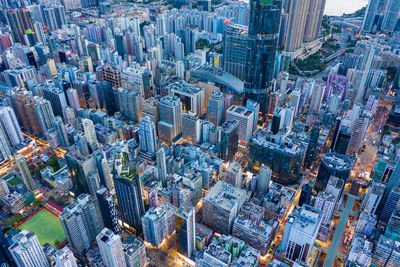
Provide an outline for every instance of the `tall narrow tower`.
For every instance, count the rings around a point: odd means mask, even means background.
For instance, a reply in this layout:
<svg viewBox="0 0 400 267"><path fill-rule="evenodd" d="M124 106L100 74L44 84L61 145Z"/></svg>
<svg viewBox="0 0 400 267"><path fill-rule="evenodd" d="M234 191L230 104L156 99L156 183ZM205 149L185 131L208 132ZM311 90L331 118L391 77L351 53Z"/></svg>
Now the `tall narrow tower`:
<svg viewBox="0 0 400 267"><path fill-rule="evenodd" d="M279 34L282 0L250 0L250 17L247 52L247 58L246 62L244 87L245 91L245 100L251 99L260 103L260 109L263 114L266 112L269 99L269 84L273 77L275 58Z"/></svg>

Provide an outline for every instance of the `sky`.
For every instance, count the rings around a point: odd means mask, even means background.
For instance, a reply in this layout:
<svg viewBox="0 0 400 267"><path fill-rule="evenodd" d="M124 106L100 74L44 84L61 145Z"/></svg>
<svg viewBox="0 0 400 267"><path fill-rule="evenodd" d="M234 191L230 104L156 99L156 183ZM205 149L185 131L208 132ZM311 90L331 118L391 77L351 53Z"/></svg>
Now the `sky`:
<svg viewBox="0 0 400 267"><path fill-rule="evenodd" d="M344 13L351 13L367 5L368 1L369 0L326 0L326 4L325 13L327 15L341 15Z"/></svg>

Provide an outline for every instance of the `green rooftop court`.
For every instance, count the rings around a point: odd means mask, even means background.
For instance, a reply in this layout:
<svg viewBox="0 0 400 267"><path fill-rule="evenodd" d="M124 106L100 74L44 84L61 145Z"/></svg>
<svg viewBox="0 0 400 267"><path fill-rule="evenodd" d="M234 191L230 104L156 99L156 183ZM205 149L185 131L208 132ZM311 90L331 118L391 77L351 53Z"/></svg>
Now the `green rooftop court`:
<svg viewBox="0 0 400 267"><path fill-rule="evenodd" d="M10 179L7 181L11 186L15 186L22 183L22 181L18 178L15 176L14 177Z"/></svg>
<svg viewBox="0 0 400 267"><path fill-rule="evenodd" d="M45 243L49 243L54 246L56 241L62 243L66 238L65 234L60 221L58 217L47 210L43 209L37 213L19 226L17 228L20 230L24 229L30 231L34 232L37 236L41 245L44 245Z"/></svg>

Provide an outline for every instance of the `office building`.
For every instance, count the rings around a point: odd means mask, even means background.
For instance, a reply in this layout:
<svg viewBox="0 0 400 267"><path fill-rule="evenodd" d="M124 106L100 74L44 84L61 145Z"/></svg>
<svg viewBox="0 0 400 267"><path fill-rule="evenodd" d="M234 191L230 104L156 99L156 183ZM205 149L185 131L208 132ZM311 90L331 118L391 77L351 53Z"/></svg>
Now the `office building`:
<svg viewBox="0 0 400 267"><path fill-rule="evenodd" d="M240 210L246 200L246 192L242 190L223 181L219 181L207 194L203 199L202 218L203 223L211 227L221 234L227 234L231 233L234 220L239 213Z"/></svg>
<svg viewBox="0 0 400 267"><path fill-rule="evenodd" d="M123 250L123 247L120 236L116 234L111 230L107 228L105 228L97 235L96 239L102 259L106 267L125 267L126 263Z"/></svg>
<svg viewBox="0 0 400 267"><path fill-rule="evenodd" d="M103 220L104 226L105 227L112 230L113 232L117 234L121 231L117 218L117 210L115 200L115 194L111 192L105 187L103 186L96 192L96 196L98 201L100 212Z"/></svg>
<svg viewBox="0 0 400 267"><path fill-rule="evenodd" d="M160 120L158 123L158 134L159 138L169 144L171 144L182 132L182 111L183 109L181 99L177 96L169 95L161 98L159 106L160 108Z"/></svg>
<svg viewBox="0 0 400 267"><path fill-rule="evenodd" d="M256 190L259 194L264 195L269 192L269 187L271 179L272 171L268 166L262 165L259 170L258 178L257 183Z"/></svg>
<svg viewBox="0 0 400 267"><path fill-rule="evenodd" d="M308 142L305 158L305 167L309 168L313 165L317 155L318 142L320 133L320 126L315 124L311 130Z"/></svg>
<svg viewBox="0 0 400 267"><path fill-rule="evenodd" d="M32 192L36 189L36 185L32 177L28 166L23 155L19 154L15 154L14 158L19 170L24 183L27 189Z"/></svg>
<svg viewBox="0 0 400 267"><path fill-rule="evenodd" d="M54 128L57 134L57 138L59 142L62 147L67 147L69 146L69 142L67 132L65 126L61 117L57 116L54 121Z"/></svg>
<svg viewBox="0 0 400 267"><path fill-rule="evenodd" d="M252 133L254 133L257 129L258 123L258 119L260 107L259 103L256 102L256 101L249 99L246 102L246 108L254 113L253 126Z"/></svg>
<svg viewBox="0 0 400 267"><path fill-rule="evenodd" d="M250 168L255 168L259 167L263 164L271 168L276 177L275 179L280 183L287 184L294 184L298 182L300 176L298 174L304 161L302 161L305 148L303 144L297 141L283 137L278 135L276 136L263 130L258 130L256 134L251 138L249 145L249 151L248 164Z"/></svg>
<svg viewBox="0 0 400 267"><path fill-rule="evenodd" d="M52 108L53 111L55 116L62 116L62 109L67 107L68 106L67 101L65 94L62 89L61 89L49 84L50 85L42 86L43 90L43 97L49 101L50 101Z"/></svg>
<svg viewBox="0 0 400 267"><path fill-rule="evenodd" d="M117 110L118 110L128 119L137 122L141 121L143 105L142 102L142 97L140 93L135 91L119 88L114 91L115 95L115 99Z"/></svg>
<svg viewBox="0 0 400 267"><path fill-rule="evenodd" d="M20 212L25 206L24 204L24 200L23 195L22 195L16 191L13 192L3 197L0 202L1 202L2 206L10 213L12 214L16 214Z"/></svg>
<svg viewBox="0 0 400 267"><path fill-rule="evenodd" d="M175 213L175 226L177 245L177 249L181 254L186 256L186 257L190 258L196 247L195 242L196 244L195 233L195 212L194 207L184 202L179 209Z"/></svg>
<svg viewBox="0 0 400 267"><path fill-rule="evenodd" d="M239 134L239 122L236 120L226 120L221 126L221 131L220 154L220 158L224 160L231 161L235 159L236 154L238 150Z"/></svg>
<svg viewBox="0 0 400 267"><path fill-rule="evenodd" d="M98 78L98 80L110 82L113 88L118 88L122 87L122 75L119 66L117 66L106 64L108 65L103 65L98 67L96 70L96 74Z"/></svg>
<svg viewBox="0 0 400 267"><path fill-rule="evenodd" d="M78 267L76 260L73 253L68 247L69 246L64 246L64 247L57 251L54 256L56 265L58 267Z"/></svg>
<svg viewBox="0 0 400 267"><path fill-rule="evenodd" d="M183 111L192 111L197 116L202 116L204 113L204 106L205 108L204 101L205 103L204 94L204 89L191 84L181 82L177 82L169 85L164 89L170 94L177 97L181 100L182 106ZM161 113L161 105L160 107L160 115ZM162 103L162 98L161 101Z"/></svg>
<svg viewBox="0 0 400 267"><path fill-rule="evenodd" d="M346 155L352 135L351 131L346 127L341 127L338 133L336 140L335 144L334 142L334 147L333 151L340 154Z"/></svg>
<svg viewBox="0 0 400 267"><path fill-rule="evenodd" d="M322 23L325 8L326 2L326 0L310 0L309 5L309 7L307 13L307 18L305 28L304 37L304 41L307 42L311 42L319 38L320 36L320 30Z"/></svg>
<svg viewBox="0 0 400 267"><path fill-rule="evenodd" d="M302 185L300 196L298 204L298 206L303 206L303 204L311 205L312 189L313 187L310 182L307 182Z"/></svg>
<svg viewBox="0 0 400 267"><path fill-rule="evenodd" d="M385 236L397 241L400 242L400 206L398 203L397 206L390 218L386 227L385 234Z"/></svg>
<svg viewBox="0 0 400 267"><path fill-rule="evenodd" d="M67 97L69 106L75 110L76 113L80 108L81 108L80 103L78 92L76 89L71 88L66 91L66 93Z"/></svg>
<svg viewBox="0 0 400 267"><path fill-rule="evenodd" d="M98 203L96 198L87 194L82 194L77 198L77 202L71 204L64 208L63 212L59 216L62 225L70 246L77 251L81 253L87 250L95 239L97 235L104 227Z"/></svg>
<svg viewBox="0 0 400 267"><path fill-rule="evenodd" d="M375 214L381 199L383 195L385 190L386 184L377 180L373 180L369 186L367 191L363 199L362 204L362 208L363 212L365 212L371 215Z"/></svg>
<svg viewBox="0 0 400 267"><path fill-rule="evenodd" d="M380 19L381 16L383 12L384 2L385 4L386 0L369 0L363 20L362 26L362 30L366 32L375 32L378 30L378 26Z"/></svg>
<svg viewBox="0 0 400 267"><path fill-rule="evenodd" d="M9 141L12 146L15 146L21 144L24 140L23 136L22 135L21 129L13 109L11 107L7 106L3 106L1 107L0 108L0 123L1 123Z"/></svg>
<svg viewBox="0 0 400 267"><path fill-rule="evenodd" d="M238 106L232 105L226 112L226 120L237 120L239 123L239 142L244 145L248 143L252 135L253 131L254 116L254 112L242 106Z"/></svg>
<svg viewBox="0 0 400 267"><path fill-rule="evenodd" d="M222 124L224 116L224 94L220 91L213 91L211 97L208 102L206 115L207 121L211 122L212 123L216 126L220 126Z"/></svg>
<svg viewBox="0 0 400 267"><path fill-rule="evenodd" d="M165 238L172 234L175 229L175 213L178 208L168 202L164 202L163 204L157 207L153 207L149 209L141 219L142 221L143 232L144 240L152 244L153 246L158 247L162 242Z"/></svg>
<svg viewBox="0 0 400 267"><path fill-rule="evenodd" d="M239 188L242 188L242 168L240 162L236 161L234 161L230 163L229 166L226 171L225 182L231 185L235 186Z"/></svg>
<svg viewBox="0 0 400 267"><path fill-rule="evenodd" d="M333 152L334 153L329 153L324 155L321 162L319 169L318 174L314 188L318 192L324 190L331 176L335 176L343 180L344 183L346 183L353 165L349 158L341 154Z"/></svg>
<svg viewBox="0 0 400 267"><path fill-rule="evenodd" d="M11 157L12 155L12 149L8 138L5 130L2 124L0 122L0 160L5 160Z"/></svg>
<svg viewBox="0 0 400 267"><path fill-rule="evenodd" d="M387 199L380 214L379 220L383 223L388 223L389 220L395 210L397 206L400 201L400 187L394 187L389 194Z"/></svg>
<svg viewBox="0 0 400 267"><path fill-rule="evenodd" d="M386 32L387 33L393 33L398 22L400 14L399 15L400 6L400 2L396 0L387 0L386 3L382 24L382 31Z"/></svg>
<svg viewBox="0 0 400 267"><path fill-rule="evenodd" d="M14 260L9 250L10 245L2 231L0 231L0 264L9 264L11 267L14 263Z"/></svg>
<svg viewBox="0 0 400 267"><path fill-rule="evenodd" d="M289 217L285 226L284 235L282 240L280 249L289 260L296 261L297 259L303 262L306 262L313 248L318 232L322 219L322 213L318 210L314 208L304 204L301 208L298 205Z"/></svg>
<svg viewBox="0 0 400 267"><path fill-rule="evenodd" d="M400 161L398 161L387 183L383 194L377 210L378 210L377 215L380 215L383 211L383 210L386 205L388 198L391 193L393 189L399 185L400 177ZM387 214L386 216L387 220L388 220L391 214Z"/></svg>
<svg viewBox="0 0 400 267"><path fill-rule="evenodd" d="M156 153L157 167L158 171L158 175L163 187L167 188L167 175L166 156L166 152L164 147L161 147Z"/></svg>
<svg viewBox="0 0 400 267"><path fill-rule="evenodd" d="M19 267L35 267L39 266L48 267L50 266L48 262L45 254L42 247L39 242L38 237L32 232L28 232L27 230L23 230L17 234L13 238L13 245L9 246L9 250L14 260L15 264Z"/></svg>
<svg viewBox="0 0 400 267"><path fill-rule="evenodd" d="M366 134L369 126L369 118L364 117L364 118L360 117L360 118L356 120L353 129L351 137L349 141L348 147L346 153L347 155L356 154L358 153L361 147Z"/></svg>
<svg viewBox="0 0 400 267"><path fill-rule="evenodd" d="M197 116L196 117L194 112L188 111L190 112L185 112L182 117L182 138L187 141L191 144L196 144L200 142L201 130L200 120Z"/></svg>
<svg viewBox="0 0 400 267"><path fill-rule="evenodd" d="M329 193L323 192L319 192L315 200L314 204L314 208L322 212L321 224L325 226L330 226L332 220L333 212L334 212L337 201L337 200L334 196Z"/></svg>
<svg viewBox="0 0 400 267"><path fill-rule="evenodd" d="M260 111L265 115L267 108L269 101L269 90L270 82L273 78L276 54L280 26L282 2L278 0L270 1L262 1L250 0L250 19L248 31L248 40L246 62L244 81L245 99L251 99L260 103Z"/></svg>
<svg viewBox="0 0 400 267"><path fill-rule="evenodd" d="M244 76L246 64L247 51L248 37L248 26L233 23L226 21L224 24L224 40L223 47L224 71L228 72L241 80L244 80Z"/></svg>
<svg viewBox="0 0 400 267"><path fill-rule="evenodd" d="M119 217L124 223L124 228L126 226L135 228L136 232L140 233L142 231L141 218L144 215L145 211L142 195L141 183L138 176L132 171L121 175L114 176L114 183L118 205Z"/></svg>
<svg viewBox="0 0 400 267"><path fill-rule="evenodd" d="M148 116L144 116L140 122L139 135L140 151L150 157L153 157L157 149L157 138L156 134L155 125Z"/></svg>

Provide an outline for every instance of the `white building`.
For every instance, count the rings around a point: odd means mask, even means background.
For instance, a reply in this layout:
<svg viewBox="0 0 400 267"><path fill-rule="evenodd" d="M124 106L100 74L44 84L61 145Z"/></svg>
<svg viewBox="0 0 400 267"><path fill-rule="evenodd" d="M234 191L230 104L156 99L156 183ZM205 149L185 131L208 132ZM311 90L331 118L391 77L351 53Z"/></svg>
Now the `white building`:
<svg viewBox="0 0 400 267"><path fill-rule="evenodd" d="M239 141L245 144L247 144L250 139L252 135L253 126L254 120L254 112L249 110L246 108L242 106L238 106L232 105L226 112L226 120L237 120L239 123Z"/></svg>
<svg viewBox="0 0 400 267"><path fill-rule="evenodd" d="M104 228L96 237L97 242L103 262L106 267L123 267L127 266L126 263L122 243L119 235L114 234L110 229Z"/></svg>
<svg viewBox="0 0 400 267"><path fill-rule="evenodd" d="M54 256L56 264L57 267L76 267L78 266L75 259L73 252L66 246L64 246L64 247L56 252Z"/></svg>
<svg viewBox="0 0 400 267"><path fill-rule="evenodd" d="M45 254L42 247L39 242L38 238L33 232L29 232L26 230L22 230L21 232L13 237L14 244L8 248L14 260L18 267L35 267L39 266L44 267L48 267L50 266L48 262Z"/></svg>

